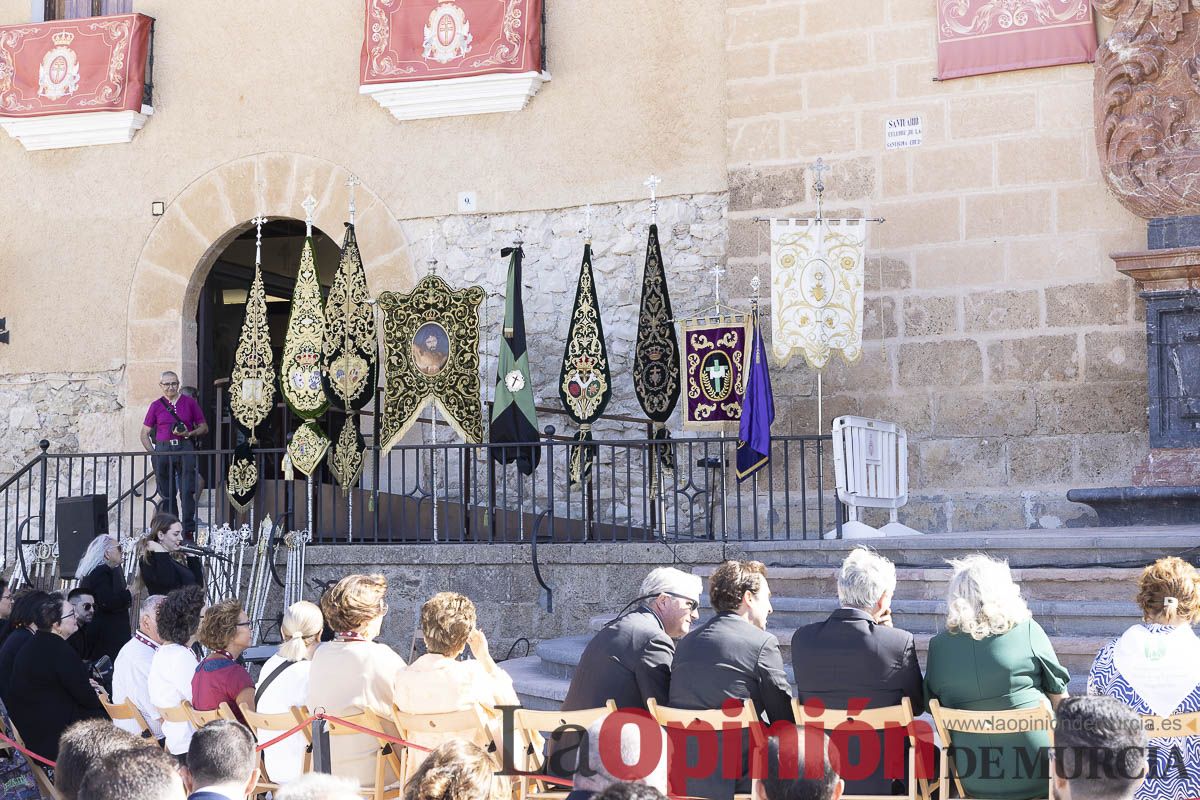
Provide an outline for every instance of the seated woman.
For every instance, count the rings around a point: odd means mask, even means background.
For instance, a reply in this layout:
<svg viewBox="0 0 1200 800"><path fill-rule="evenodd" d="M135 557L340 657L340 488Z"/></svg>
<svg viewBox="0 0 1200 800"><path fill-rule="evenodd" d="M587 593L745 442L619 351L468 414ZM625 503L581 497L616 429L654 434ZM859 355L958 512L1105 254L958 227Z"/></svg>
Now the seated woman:
<svg viewBox="0 0 1200 800"><path fill-rule="evenodd" d="M211 652L196 668L191 680L193 708L202 711L215 710L223 703L227 703L240 723L246 724L240 706L244 704L255 711L254 683L246 668L236 661L251 642L250 620L238 600L226 600L207 607L199 626L198 641Z"/></svg>
<svg viewBox="0 0 1200 800"><path fill-rule="evenodd" d="M396 677L395 704L400 711L419 714L447 712L482 706L487 714L498 722L495 705L520 705L510 677L491 658L484 633L476 627L476 610L471 600L458 593L440 592L422 605L420 623L428 652L417 659ZM456 736L450 734L414 734L416 743L426 747L435 747ZM461 661L456 660L469 645L475 660ZM474 743L487 747L490 738L481 731ZM409 756L417 764L424 754L414 749ZM498 724L493 734L495 742L502 741Z"/></svg>
<svg viewBox="0 0 1200 800"><path fill-rule="evenodd" d="M403 800L504 800L512 795L512 786L508 778L496 774L496 766L487 753L477 745L458 739L452 739L433 750L412 775L404 790Z"/></svg>
<svg viewBox="0 0 1200 800"><path fill-rule="evenodd" d="M384 644L373 641L378 635L388 608L385 600L387 581L383 575L349 575L341 580L321 598L321 608L329 625L336 632L336 638L317 649L311 663L307 704L310 709L321 707L334 716L347 717L369 709L390 720L396 674L405 668L404 660ZM334 775L356 778L364 787L375 784L374 764L377 745L375 739L365 734L330 736L330 752ZM399 777L389 773L385 781L393 782ZM385 723L386 732L394 733L394 726Z"/></svg>
<svg viewBox="0 0 1200 800"><path fill-rule="evenodd" d="M37 632L16 657L7 705L11 718L30 750L47 759L54 760L58 757L59 737L66 728L80 720L104 716L95 684L91 682L83 662L66 640L78 629L74 607L60 594L54 593L44 600L34 614Z"/></svg>
<svg viewBox="0 0 1200 800"><path fill-rule="evenodd" d="M16 657L26 644L33 639L37 629L35 618L36 611L49 596L46 592L27 587L18 591L10 621L12 630L0 647L0 699L7 699Z"/></svg>
<svg viewBox="0 0 1200 800"><path fill-rule="evenodd" d="M170 514L158 514L151 521L149 534L140 541L138 548L138 580L149 595L166 595L176 589L191 585L203 585L204 581L200 560L195 556L187 556L179 550L183 540L183 527L178 518Z"/></svg>
<svg viewBox="0 0 1200 800"><path fill-rule="evenodd" d="M1059 662L1044 630L1033 620L1006 563L980 554L950 561L953 571L948 590L946 629L930 641L924 687L926 698L935 698L947 708L970 710L1011 710L1035 706L1045 696L1055 705L1066 695L1069 673ZM962 767L961 783L968 796L1018 800L1046 796L1046 748L1050 745L1046 730L999 734L956 733L953 737L956 753L955 763ZM966 773L968 763L980 764L981 749L987 747L989 757L999 753L999 766L989 771L1002 777L982 777L979 768Z"/></svg>
<svg viewBox="0 0 1200 800"><path fill-rule="evenodd" d="M307 701L311 660L319 644L324 622L322 613L315 604L300 600L286 610L280 628L283 641L276 655L272 656L262 667L255 693L257 712L265 714L286 713L296 706L303 706ZM269 780L275 783L286 783L301 775L307 744L304 736L292 736L263 751L264 761ZM277 737L279 732L259 729L256 736L261 743Z"/></svg>
<svg viewBox="0 0 1200 800"><path fill-rule="evenodd" d="M1195 567L1176 557L1169 557L1146 567L1139 579L1137 601L1145 619L1105 645L1094 660L1088 676L1088 694L1114 696L1142 715L1168 716L1200 711L1200 641L1190 626L1200 618L1200 574ZM1149 775L1134 794L1137 800L1165 800L1182 797L1200 797L1200 735L1166 739L1150 739L1151 759ZM1179 775L1180 762L1188 767L1186 775Z"/></svg>
<svg viewBox="0 0 1200 800"><path fill-rule="evenodd" d="M191 648L199 627L205 598L203 589L196 584L173 591L160 603L157 616L158 633L163 642L153 656L147 683L151 702L160 710L177 707L184 701L192 702L192 680L199 661ZM190 723L163 721L162 726L166 751L178 757L186 756L193 731Z"/></svg>
<svg viewBox="0 0 1200 800"><path fill-rule="evenodd" d="M122 562L122 546L116 538L108 535L94 537L75 572L81 577L79 588L94 596L95 608L93 619L88 625L88 639L91 659L106 655L115 660L122 647L132 636L129 613L133 598L126 584Z"/></svg>

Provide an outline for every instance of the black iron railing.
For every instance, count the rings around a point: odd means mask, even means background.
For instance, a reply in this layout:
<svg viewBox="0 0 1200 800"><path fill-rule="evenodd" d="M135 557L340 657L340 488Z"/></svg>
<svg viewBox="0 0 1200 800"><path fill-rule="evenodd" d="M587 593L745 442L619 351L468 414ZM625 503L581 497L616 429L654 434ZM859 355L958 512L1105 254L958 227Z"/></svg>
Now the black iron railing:
<svg viewBox="0 0 1200 800"><path fill-rule="evenodd" d="M502 445L453 442L443 427L424 424L419 437L436 440L402 443L384 455L372 446L364 473L355 489L345 493L320 468L311 479L283 474L281 449L256 450L260 479L256 498L245 514L236 514L225 496L225 478L233 448L197 451L192 455L199 476L196 514L199 530L224 524L257 526L266 515L277 521L287 514L286 529L312 529L315 543L528 543L536 536L541 542L710 541L813 539L841 526L832 484L832 457L828 436L775 436L770 464L745 483L735 478L736 442L733 438L677 438L671 441L675 470L664 471L653 451L663 443L648 439L598 439L591 443L596 461L586 484L572 487L567 472L572 443L554 435L552 427L540 443L540 463L530 476L494 462L491 452ZM109 532L122 537L142 535L163 501L149 453L51 453L46 442L41 453L0 486L0 522L7 561L11 564L17 542L56 541L56 500L90 494L103 495Z"/></svg>

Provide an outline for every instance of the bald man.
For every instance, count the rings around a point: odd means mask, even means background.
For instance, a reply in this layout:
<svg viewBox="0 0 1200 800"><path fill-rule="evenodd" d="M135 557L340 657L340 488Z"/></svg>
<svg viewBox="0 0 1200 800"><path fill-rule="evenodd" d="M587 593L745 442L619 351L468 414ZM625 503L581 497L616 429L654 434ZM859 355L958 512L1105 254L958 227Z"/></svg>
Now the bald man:
<svg viewBox="0 0 1200 800"><path fill-rule="evenodd" d="M155 454L152 460L156 477L157 492L160 499L159 512L173 514L180 518L185 536L193 537L196 530L196 473L195 440L207 433L209 429L197 401L189 396L181 393L180 379L174 371L165 371L160 378L161 396L151 403L144 420L141 438L144 449Z"/></svg>

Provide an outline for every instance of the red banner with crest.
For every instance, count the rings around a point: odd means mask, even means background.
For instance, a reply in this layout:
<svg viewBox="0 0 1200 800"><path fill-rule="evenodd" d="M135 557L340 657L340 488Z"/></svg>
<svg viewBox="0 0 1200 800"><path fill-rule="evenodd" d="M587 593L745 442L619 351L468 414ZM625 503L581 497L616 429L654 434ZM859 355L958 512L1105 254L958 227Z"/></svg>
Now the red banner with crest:
<svg viewBox="0 0 1200 800"><path fill-rule="evenodd" d="M1091 0L937 0L938 18L938 78L945 79L1038 67L1094 61L1098 45Z"/></svg>
<svg viewBox="0 0 1200 800"><path fill-rule="evenodd" d="M488 74L537 72L542 70L542 0L366 0L366 22L360 67L361 85L469 77Z"/></svg>
<svg viewBox="0 0 1200 800"><path fill-rule="evenodd" d="M141 110L153 19L140 13L114 16L92 17L33 24L0 26L0 117L23 118L101 111Z"/></svg>

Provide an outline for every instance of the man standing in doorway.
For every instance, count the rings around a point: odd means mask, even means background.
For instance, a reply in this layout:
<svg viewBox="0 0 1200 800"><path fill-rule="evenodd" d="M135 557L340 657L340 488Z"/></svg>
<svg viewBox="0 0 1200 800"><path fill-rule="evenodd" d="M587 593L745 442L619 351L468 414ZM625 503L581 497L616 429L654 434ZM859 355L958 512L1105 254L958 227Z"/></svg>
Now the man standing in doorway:
<svg viewBox="0 0 1200 800"><path fill-rule="evenodd" d="M163 395L150 405L145 418L141 436L142 444L146 450L156 454L152 459L161 503L158 511L175 515L180 518L185 536L194 537L196 529L196 462L194 440L209 431L201 409L195 399L180 393L180 380L176 373L168 371L161 374L160 383Z"/></svg>

